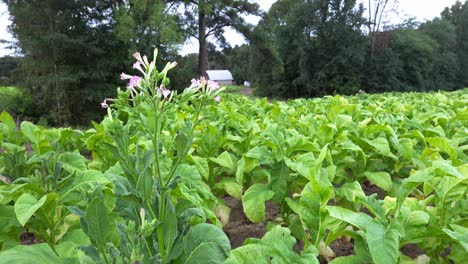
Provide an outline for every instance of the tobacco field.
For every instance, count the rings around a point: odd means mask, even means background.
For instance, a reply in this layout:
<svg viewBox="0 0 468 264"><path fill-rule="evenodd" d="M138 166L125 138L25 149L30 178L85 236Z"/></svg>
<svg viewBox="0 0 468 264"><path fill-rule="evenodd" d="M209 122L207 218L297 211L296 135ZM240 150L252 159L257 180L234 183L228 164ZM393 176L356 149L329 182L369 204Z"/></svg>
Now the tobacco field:
<svg viewBox="0 0 468 264"><path fill-rule="evenodd" d="M141 77L122 75L131 80L128 88L119 90L118 97L102 102L109 115L86 131L69 128L45 128L26 121L18 125L6 111L0 115L0 263L345 263L464 263L468 254L468 91L419 93L359 94L351 97L331 96L322 98L272 101L225 93L215 85L204 80L194 80L189 88L178 94L164 88L169 82L165 73L176 65L169 64L160 72L144 58L141 62ZM237 232L242 232L244 226L261 226L264 231L233 245ZM233 204L237 204L243 219L232 232ZM349 247L345 254L339 248Z"/></svg>

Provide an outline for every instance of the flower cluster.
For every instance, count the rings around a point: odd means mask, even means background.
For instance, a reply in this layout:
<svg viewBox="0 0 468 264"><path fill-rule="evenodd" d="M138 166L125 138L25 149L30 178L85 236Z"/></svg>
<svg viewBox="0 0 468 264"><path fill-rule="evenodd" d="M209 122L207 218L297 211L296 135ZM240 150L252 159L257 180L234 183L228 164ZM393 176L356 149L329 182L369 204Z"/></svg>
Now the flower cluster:
<svg viewBox="0 0 468 264"><path fill-rule="evenodd" d="M129 80L126 87L130 92L131 97L149 95L155 95L166 101L171 99L173 92L165 87L169 82L166 77L169 70L177 66L177 62L167 63L165 67L161 72L157 72L155 65L155 62L158 52L156 48L154 52L153 60L149 63L147 56L143 56L138 52L134 53L133 56L136 60L133 64L133 69L140 71L143 77L136 75L130 75L125 73L121 73L120 78L122 80ZM199 79L192 79L190 87L186 90L193 91L201 91L210 94L220 88L219 84L217 82L210 80L206 80L203 76ZM106 98L101 104L102 108L109 108L108 101L112 101L114 99ZM220 102L221 98L219 95L213 94L215 101ZM155 77L157 81L153 81Z"/></svg>

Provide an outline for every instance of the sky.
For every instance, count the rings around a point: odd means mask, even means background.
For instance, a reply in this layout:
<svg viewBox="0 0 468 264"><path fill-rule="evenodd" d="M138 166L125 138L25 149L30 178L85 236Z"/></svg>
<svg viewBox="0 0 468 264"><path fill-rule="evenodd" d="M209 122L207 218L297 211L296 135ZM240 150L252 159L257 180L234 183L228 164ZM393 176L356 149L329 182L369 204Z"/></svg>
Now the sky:
<svg viewBox="0 0 468 264"><path fill-rule="evenodd" d="M399 0L398 9L398 16L397 14L388 19L393 23L398 23L404 21L404 19L411 17L416 17L418 21L430 20L437 16L439 16L441 11L446 7L453 5L457 0ZM6 40L11 41L13 38L6 28L10 25L9 16L6 5L2 1L0 4L0 40ZM232 29L226 29L225 37L232 46L239 45L246 43L243 37ZM180 52L182 54L194 53L198 52L198 45L195 39L190 39L185 43ZM257 2L263 11L267 11L276 0L258 0L250 2ZM6 45L0 43L0 56L11 55L13 51L6 48ZM250 23L254 24L258 23L259 18L257 17L250 16L245 19ZM359 0L361 1L368 2L365 0Z"/></svg>

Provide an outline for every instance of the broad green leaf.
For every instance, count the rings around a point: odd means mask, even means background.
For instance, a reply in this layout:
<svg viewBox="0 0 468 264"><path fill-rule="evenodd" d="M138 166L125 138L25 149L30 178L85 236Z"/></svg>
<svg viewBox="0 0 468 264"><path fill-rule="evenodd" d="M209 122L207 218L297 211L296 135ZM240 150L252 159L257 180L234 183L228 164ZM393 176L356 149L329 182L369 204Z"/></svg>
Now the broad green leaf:
<svg viewBox="0 0 468 264"><path fill-rule="evenodd" d="M408 223L409 225L414 226L420 226L428 224L430 219L430 215L427 213L423 211L415 210L416 211L411 211L409 216Z"/></svg>
<svg viewBox="0 0 468 264"><path fill-rule="evenodd" d="M360 258L356 256L352 255L350 256L348 256L338 257L334 259L330 262L328 263L333 264L361 264L362 262Z"/></svg>
<svg viewBox="0 0 468 264"><path fill-rule="evenodd" d="M6 125L8 127L9 133L13 132L16 128L16 124L15 124L14 120L10 114L4 111L0 114L0 121Z"/></svg>
<svg viewBox="0 0 468 264"><path fill-rule="evenodd" d="M267 259L271 251L268 246L266 246L259 244L248 244L241 247L237 248L232 251L230 257L223 264L249 264L253 263L258 264L266 264L271 263Z"/></svg>
<svg viewBox="0 0 468 264"><path fill-rule="evenodd" d="M265 217L265 201L269 200L273 197L275 193L262 184L255 184L249 188L242 197L243 208L245 213L250 220L255 223L263 222Z"/></svg>
<svg viewBox="0 0 468 264"><path fill-rule="evenodd" d="M271 189L275 194L273 198L273 201L278 202L278 203L282 201L287 193L288 189L287 182L288 182L289 174L289 169L284 161L275 164L272 168L270 172L271 176L270 179L270 183Z"/></svg>
<svg viewBox="0 0 468 264"><path fill-rule="evenodd" d="M205 158L198 157L196 156L192 156L195 166L202 177L208 180L210 176L210 171L208 163L208 160Z"/></svg>
<svg viewBox="0 0 468 264"><path fill-rule="evenodd" d="M287 198L287 202L290 207L295 213L299 215L300 219L305 230L309 230L312 238L312 243L317 246L319 239L322 221L321 216L321 200L320 196L311 189L311 184L309 183L303 188L305 189L301 192L301 196L298 204L291 199Z"/></svg>
<svg viewBox="0 0 468 264"><path fill-rule="evenodd" d="M31 141L29 142L36 143L37 141L37 139L34 133L40 129L35 125L30 122L26 121L25 121L21 123L21 130L26 137Z"/></svg>
<svg viewBox="0 0 468 264"><path fill-rule="evenodd" d="M23 226L25 225L28 220L32 217L37 210L43 206L47 199L47 195L43 196L40 200L38 200L32 195L28 193L23 193L18 199L15 203L14 208L18 222Z"/></svg>
<svg viewBox="0 0 468 264"><path fill-rule="evenodd" d="M113 242L117 245L119 240L115 240L115 235L117 232L116 224L113 218L110 217L105 206L103 201L99 198L94 198L88 206L86 210L87 233L91 240L100 248L104 248L107 242Z"/></svg>
<svg viewBox="0 0 468 264"><path fill-rule="evenodd" d="M243 157L238 161L237 165L235 177L238 184L242 185L243 183L243 179L245 170L246 162L245 157Z"/></svg>
<svg viewBox="0 0 468 264"><path fill-rule="evenodd" d="M48 244L43 243L39 244L30 245L26 246L22 245L0 252L0 264L8 264L12 263L19 264L30 264L32 263L37 264L41 264L62 263L59 257L53 251Z"/></svg>
<svg viewBox="0 0 468 264"><path fill-rule="evenodd" d="M151 174L151 170L146 170L140 174L138 179L136 188L137 190L137 194L144 199L145 202L149 202L153 197L153 191L155 188L154 180L152 175Z"/></svg>
<svg viewBox="0 0 468 264"><path fill-rule="evenodd" d="M235 198L240 199L242 198L242 193L243 189L242 185L240 185L232 179L226 179L224 180L220 183L224 185L224 190L231 196Z"/></svg>
<svg viewBox="0 0 468 264"><path fill-rule="evenodd" d="M398 263L399 253L399 236L397 231L384 225L376 220L373 220L367 223L366 238L368 245L372 258L376 264L391 264Z"/></svg>
<svg viewBox="0 0 468 264"><path fill-rule="evenodd" d="M402 156L409 160L413 157L413 145L412 140L407 138L400 139L399 146L398 150Z"/></svg>
<svg viewBox="0 0 468 264"><path fill-rule="evenodd" d="M372 218L366 214L362 213L357 213L341 207L335 206L328 206L327 209L330 215L330 216L348 223L357 227L362 230L366 230L366 229L368 225L372 220Z"/></svg>
<svg viewBox="0 0 468 264"><path fill-rule="evenodd" d="M226 151L222 152L217 158L210 158L211 161L215 163L231 170L235 169L234 168L233 160L232 159L230 154Z"/></svg>
<svg viewBox="0 0 468 264"><path fill-rule="evenodd" d="M392 182L390 174L386 172L365 172L364 174L369 181L379 187L385 190L386 191L390 191L392 188Z"/></svg>
<svg viewBox="0 0 468 264"><path fill-rule="evenodd" d="M0 205L0 233L5 233L9 230L20 226L20 224L17 219L13 206L4 205Z"/></svg>
<svg viewBox="0 0 468 264"><path fill-rule="evenodd" d="M448 163L443 161L435 161L432 163L432 167L437 171L435 172L439 171L458 178L461 179L467 178L468 177L464 177L458 170Z"/></svg>
<svg viewBox="0 0 468 264"><path fill-rule="evenodd" d="M453 224L449 226L454 230L451 230L447 228L443 228L442 230L453 239L457 242L468 252L468 228L459 225Z"/></svg>
<svg viewBox="0 0 468 264"><path fill-rule="evenodd" d="M456 158L456 152L454 148L452 147L447 138L437 137L433 137L431 138L425 138L428 143L433 147L437 148L438 149L442 152L446 153L452 158Z"/></svg>
<svg viewBox="0 0 468 264"><path fill-rule="evenodd" d="M392 153L390 149L389 143L388 143L387 139L386 139L382 137L379 137L373 140L369 140L364 138L363 140L375 149L379 153L385 156L389 157L396 158Z"/></svg>
<svg viewBox="0 0 468 264"><path fill-rule="evenodd" d="M69 152L65 153L64 153L59 156L59 160L63 162L64 163L63 167L70 172L72 172L76 170L83 171L87 169L86 162L88 160L78 153Z"/></svg>
<svg viewBox="0 0 468 264"><path fill-rule="evenodd" d="M183 264L198 264L202 263L211 264L223 263L227 259L230 254L231 248L229 240L223 231L219 228L213 225L202 223L191 228L184 239L183 245L185 258L183 260Z"/></svg>

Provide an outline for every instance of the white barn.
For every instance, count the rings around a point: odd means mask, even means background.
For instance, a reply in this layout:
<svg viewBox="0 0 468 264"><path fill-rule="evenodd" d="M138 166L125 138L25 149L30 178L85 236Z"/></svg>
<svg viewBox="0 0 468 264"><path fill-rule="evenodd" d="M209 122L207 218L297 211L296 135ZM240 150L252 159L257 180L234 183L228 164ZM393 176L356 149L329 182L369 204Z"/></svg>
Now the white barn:
<svg viewBox="0 0 468 264"><path fill-rule="evenodd" d="M233 83L233 77L230 71L228 70L207 70L207 73L209 80L215 81L219 83L221 85L232 85Z"/></svg>

